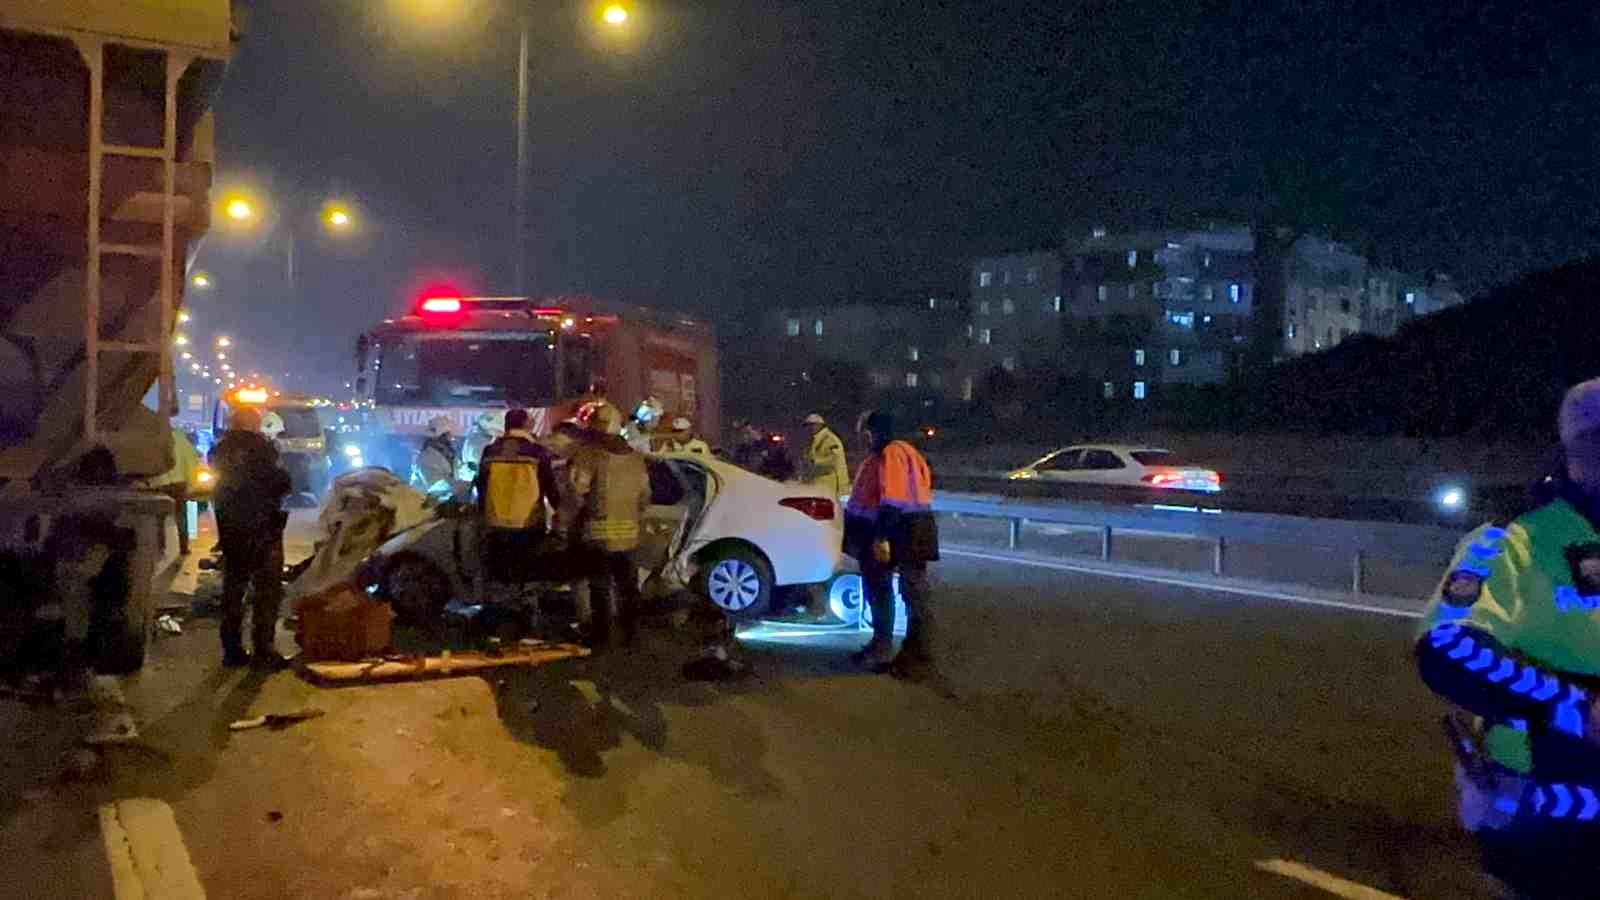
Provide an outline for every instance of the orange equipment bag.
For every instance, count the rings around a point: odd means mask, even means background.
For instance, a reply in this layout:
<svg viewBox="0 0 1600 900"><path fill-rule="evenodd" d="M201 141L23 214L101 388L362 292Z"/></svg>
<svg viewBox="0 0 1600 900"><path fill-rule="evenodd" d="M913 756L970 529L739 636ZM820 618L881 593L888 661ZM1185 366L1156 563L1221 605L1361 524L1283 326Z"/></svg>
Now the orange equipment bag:
<svg viewBox="0 0 1600 900"><path fill-rule="evenodd" d="M302 598L296 605L297 620L296 637L307 660L360 660L378 656L391 645L394 614L389 605L373 599L352 585L340 584L319 593Z"/></svg>

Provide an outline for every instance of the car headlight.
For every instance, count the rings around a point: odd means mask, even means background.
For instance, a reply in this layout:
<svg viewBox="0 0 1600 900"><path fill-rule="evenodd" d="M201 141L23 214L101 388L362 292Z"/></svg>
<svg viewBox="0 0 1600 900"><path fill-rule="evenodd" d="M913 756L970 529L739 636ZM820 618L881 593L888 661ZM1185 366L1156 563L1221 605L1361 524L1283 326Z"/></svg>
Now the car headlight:
<svg viewBox="0 0 1600 900"><path fill-rule="evenodd" d="M1011 480L1020 480L1035 478L1037 473L1030 469L1020 469L1009 472L1007 477Z"/></svg>
<svg viewBox="0 0 1600 900"><path fill-rule="evenodd" d="M358 445L354 444L345 444L342 448L342 452L346 457L357 458L361 457L363 454L362 448Z"/></svg>

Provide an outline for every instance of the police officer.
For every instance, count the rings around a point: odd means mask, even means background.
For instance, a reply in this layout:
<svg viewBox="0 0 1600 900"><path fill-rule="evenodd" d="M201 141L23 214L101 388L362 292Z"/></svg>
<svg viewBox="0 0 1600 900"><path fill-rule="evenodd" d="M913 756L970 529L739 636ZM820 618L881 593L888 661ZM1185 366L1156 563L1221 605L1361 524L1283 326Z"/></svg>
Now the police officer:
<svg viewBox="0 0 1600 900"><path fill-rule="evenodd" d="M819 413L812 413L803 420L812 437L808 451L806 480L808 484L825 490L831 498L843 497L849 491L850 479L844 444Z"/></svg>
<svg viewBox="0 0 1600 900"><path fill-rule="evenodd" d="M224 567L221 632L225 666L241 666L252 662L260 668L281 668L285 660L275 650L276 624L282 603L283 531L286 519L279 507L291 488L290 476L279 464L278 453L272 442L261 432L262 414L252 407L240 407L230 418L229 426L212 451L212 465L216 469L217 483L213 496ZM251 596L253 657L245 652L242 633L246 591Z"/></svg>
<svg viewBox="0 0 1600 900"><path fill-rule="evenodd" d="M1600 893L1600 713L1595 700L1600 691L1600 565L1600 378L1572 387L1558 416L1564 465L1541 486L1540 505L1519 517L1477 529L1462 543L1429 606L1416 650L1421 677L1438 694L1477 717L1478 725L1457 728L1461 821L1478 839L1487 869L1525 897L1592 897Z"/></svg>
<svg viewBox="0 0 1600 900"><path fill-rule="evenodd" d="M892 416L884 410L864 416L860 431L872 449L858 472L846 506L845 552L859 560L865 592L873 617L873 638L851 659L874 671L890 670L903 675L920 675L931 662L929 634L932 629L927 564L940 558L937 525L932 509L932 480L930 467L918 450L906 441L897 440ZM892 652L896 612L894 577L898 573L907 619L906 637L898 654Z"/></svg>
<svg viewBox="0 0 1600 900"><path fill-rule="evenodd" d="M710 446L695 434L692 421L686 417L679 416L671 423L672 429L663 445L665 452L686 453L704 456L710 456Z"/></svg>

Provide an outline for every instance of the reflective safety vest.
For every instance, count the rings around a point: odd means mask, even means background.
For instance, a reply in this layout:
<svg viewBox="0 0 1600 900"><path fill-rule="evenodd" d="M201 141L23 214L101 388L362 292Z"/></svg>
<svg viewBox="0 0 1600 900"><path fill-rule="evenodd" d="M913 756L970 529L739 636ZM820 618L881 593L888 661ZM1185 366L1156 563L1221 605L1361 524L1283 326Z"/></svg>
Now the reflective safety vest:
<svg viewBox="0 0 1600 900"><path fill-rule="evenodd" d="M903 512L931 511L932 495L932 475L925 458L911 445L903 441L892 441L879 452L874 453L862 464L852 488L847 508L851 514L875 519L882 507L892 507Z"/></svg>
<svg viewBox="0 0 1600 900"><path fill-rule="evenodd" d="M541 529L545 528L542 494L538 476L538 460L524 457L492 457L483 461L481 500L482 517L486 527L500 529Z"/></svg>
<svg viewBox="0 0 1600 900"><path fill-rule="evenodd" d="M1497 763L1511 771L1541 777L1541 769L1570 768L1568 760L1585 758L1591 692L1600 686L1600 531L1571 501L1558 498L1504 525L1479 527L1462 542L1425 613L1417 647L1424 678L1441 694L1479 716L1484 723L1483 750ZM1600 767L1587 774L1589 780L1600 783Z"/></svg>

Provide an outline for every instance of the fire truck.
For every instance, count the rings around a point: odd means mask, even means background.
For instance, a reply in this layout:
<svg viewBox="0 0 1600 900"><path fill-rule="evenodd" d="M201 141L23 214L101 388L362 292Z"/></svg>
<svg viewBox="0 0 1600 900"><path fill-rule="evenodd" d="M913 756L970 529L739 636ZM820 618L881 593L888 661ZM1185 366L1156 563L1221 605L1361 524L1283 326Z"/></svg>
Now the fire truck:
<svg viewBox="0 0 1600 900"><path fill-rule="evenodd" d="M357 402L367 409L361 452L368 463L407 473L430 422L440 417L449 420L457 437L468 435L485 415L513 408L529 409L535 434L545 434L569 416L603 383L606 398L626 414L650 397L661 403L665 420L686 415L703 435L720 434L720 378L715 336L709 325L683 315L577 297L546 298L461 296L444 289L429 289L418 296L407 315L386 321L357 340Z"/></svg>

